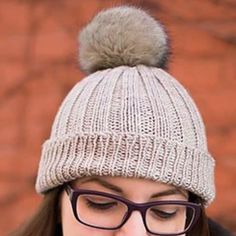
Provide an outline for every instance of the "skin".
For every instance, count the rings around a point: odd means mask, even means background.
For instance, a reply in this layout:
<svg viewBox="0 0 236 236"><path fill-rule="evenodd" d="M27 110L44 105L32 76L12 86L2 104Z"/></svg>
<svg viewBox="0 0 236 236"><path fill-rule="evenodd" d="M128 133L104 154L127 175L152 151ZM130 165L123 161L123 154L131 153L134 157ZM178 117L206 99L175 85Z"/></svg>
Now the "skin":
<svg viewBox="0 0 236 236"><path fill-rule="evenodd" d="M150 180L130 178L116 177L86 177L72 182L73 189L79 188L104 192L121 196L130 200L137 203L144 203L159 200L188 200L188 192L167 184L156 182ZM98 229L86 226L78 222L75 218L73 214L72 209L69 198L65 191L63 191L60 201L61 215L61 220L63 232L63 236L134 236L145 236L149 235L146 230L143 224L142 218L140 212L134 211L129 219L120 229L111 231ZM154 195L159 195L155 197L151 197Z"/></svg>

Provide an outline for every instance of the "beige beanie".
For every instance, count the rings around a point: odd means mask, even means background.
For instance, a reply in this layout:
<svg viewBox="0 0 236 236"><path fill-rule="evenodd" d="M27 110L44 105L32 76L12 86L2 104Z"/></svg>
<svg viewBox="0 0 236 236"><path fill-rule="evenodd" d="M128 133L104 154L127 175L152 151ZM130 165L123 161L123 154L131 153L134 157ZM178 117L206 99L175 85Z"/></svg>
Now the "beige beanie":
<svg viewBox="0 0 236 236"><path fill-rule="evenodd" d="M85 176L119 176L149 179L178 186L190 191L201 197L207 205L213 200L215 195L214 176L214 160L208 152L204 124L196 106L188 93L180 83L163 69L166 65L169 52L168 40L162 25L141 9L123 6L102 11L83 29L80 35L80 63L83 70L91 74L76 84L64 100L54 120L50 138L44 143L39 168L36 185L37 192L43 193L66 182Z"/></svg>

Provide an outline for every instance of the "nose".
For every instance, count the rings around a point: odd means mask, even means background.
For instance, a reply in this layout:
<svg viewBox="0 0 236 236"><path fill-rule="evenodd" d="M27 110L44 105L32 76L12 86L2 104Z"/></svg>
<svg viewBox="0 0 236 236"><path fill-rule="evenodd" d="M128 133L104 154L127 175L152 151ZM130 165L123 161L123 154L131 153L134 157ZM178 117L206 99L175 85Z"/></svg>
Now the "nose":
<svg viewBox="0 0 236 236"><path fill-rule="evenodd" d="M134 211L126 223L119 229L115 235L116 236L147 236L148 234L144 225L140 212Z"/></svg>

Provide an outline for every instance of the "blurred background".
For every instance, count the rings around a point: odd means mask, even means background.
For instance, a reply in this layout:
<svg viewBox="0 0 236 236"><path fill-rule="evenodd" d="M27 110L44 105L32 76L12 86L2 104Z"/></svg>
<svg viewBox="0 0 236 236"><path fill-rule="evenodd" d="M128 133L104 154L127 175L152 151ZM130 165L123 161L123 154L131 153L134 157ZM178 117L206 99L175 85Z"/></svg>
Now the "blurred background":
<svg viewBox="0 0 236 236"><path fill-rule="evenodd" d="M57 110L63 98L76 82L85 76L79 69L77 61L77 35L79 30L101 9L121 4L131 4L142 7L159 19L165 24L170 35L173 53L169 66L169 72L181 82L188 90L199 107L206 125L210 153L216 158L216 178L217 196L215 201L207 210L209 215L226 227L236 232L236 101L236 0L207 0L203 1L195 0L144 0L134 1L90 0L83 1L75 0L0 0L0 31L1 35L0 46L0 149L0 235L5 235L32 215L41 201L42 196L36 195L34 187L42 142L49 137L51 125Z"/></svg>

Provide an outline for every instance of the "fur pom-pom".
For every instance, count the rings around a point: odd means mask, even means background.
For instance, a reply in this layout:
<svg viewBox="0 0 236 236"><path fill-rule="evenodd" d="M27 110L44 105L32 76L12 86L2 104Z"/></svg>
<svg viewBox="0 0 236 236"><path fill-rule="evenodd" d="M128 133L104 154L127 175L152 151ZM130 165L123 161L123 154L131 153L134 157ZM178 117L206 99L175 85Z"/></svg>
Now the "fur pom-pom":
<svg viewBox="0 0 236 236"><path fill-rule="evenodd" d="M165 68L168 60L169 50L168 39L162 24L157 21L144 11L135 7L127 6L120 6L101 11L94 18L80 33L79 38L79 61L82 70L88 73L92 73L98 70L115 67L123 65L131 66L135 66L139 64L143 64L149 66L153 66L161 68Z"/></svg>

